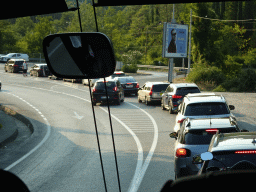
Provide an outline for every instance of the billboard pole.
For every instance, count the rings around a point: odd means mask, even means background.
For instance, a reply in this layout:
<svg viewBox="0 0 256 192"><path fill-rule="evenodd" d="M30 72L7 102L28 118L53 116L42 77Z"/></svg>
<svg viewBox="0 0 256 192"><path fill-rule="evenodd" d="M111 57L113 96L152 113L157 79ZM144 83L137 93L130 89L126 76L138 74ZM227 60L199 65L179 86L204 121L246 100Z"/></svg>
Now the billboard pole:
<svg viewBox="0 0 256 192"><path fill-rule="evenodd" d="M169 67L168 78L168 82L172 83L173 81L173 75L174 61L173 57L169 59ZM176 21L174 17L175 8L175 4L173 4L173 17L171 23L172 24L176 24Z"/></svg>
<svg viewBox="0 0 256 192"><path fill-rule="evenodd" d="M188 62L188 69L187 73L188 75L190 71L191 59L191 39L192 25L192 8L190 11L190 22L189 37L189 47Z"/></svg>

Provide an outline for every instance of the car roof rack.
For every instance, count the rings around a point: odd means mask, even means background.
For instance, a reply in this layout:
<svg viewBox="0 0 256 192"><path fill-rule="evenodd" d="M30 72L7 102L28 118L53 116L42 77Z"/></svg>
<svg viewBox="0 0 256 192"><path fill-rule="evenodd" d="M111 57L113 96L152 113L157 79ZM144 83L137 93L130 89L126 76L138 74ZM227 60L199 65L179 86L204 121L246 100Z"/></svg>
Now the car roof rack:
<svg viewBox="0 0 256 192"><path fill-rule="evenodd" d="M226 98L222 95L210 94L197 94L191 95L193 94L187 94L185 97L189 98L187 99L190 100L190 98L199 97L220 97L224 99Z"/></svg>

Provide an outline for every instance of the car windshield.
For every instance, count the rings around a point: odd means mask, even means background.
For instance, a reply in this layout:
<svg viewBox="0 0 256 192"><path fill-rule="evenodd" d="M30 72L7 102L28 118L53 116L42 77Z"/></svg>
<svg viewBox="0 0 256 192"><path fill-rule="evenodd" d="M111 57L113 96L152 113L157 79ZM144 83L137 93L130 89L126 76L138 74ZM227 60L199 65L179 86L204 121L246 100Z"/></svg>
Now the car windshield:
<svg viewBox="0 0 256 192"><path fill-rule="evenodd" d="M185 115L188 116L194 116L211 115L216 115L229 114L229 111L226 104L224 103L213 102L211 103L198 103L190 104L186 107L185 111Z"/></svg>
<svg viewBox="0 0 256 192"><path fill-rule="evenodd" d="M170 139L169 133L174 131L180 124L176 119L179 115L176 111L186 112L185 116L194 116L228 114L235 116L240 128L255 131L256 107L256 58L255 1L241 1L186 3L169 4L173 1L161 4L157 1L138 1L138 5L107 6L108 0L94 0L94 5L98 2L105 2L105 6L93 6L93 0L65 0L66 4L70 11L62 12L61 0L52 1L46 0L33 1L25 0L3 1L12 3L6 8L1 2L2 15L8 14L13 17L19 10L26 16L17 18L0 18L0 54L21 53L19 59L26 59L27 67L24 71L21 67L14 68L5 64L9 58L5 57L1 59L0 72L0 168L10 171L20 177L31 191L41 192L48 191L86 191L90 192L101 191L120 191L136 192L145 191L153 192L159 191L167 180L176 178L175 150L175 139ZM97 83L86 77L75 79L80 76L59 77L52 71L54 76L46 77L50 72L46 71L31 70L34 65L47 63L43 47L43 40L56 34L73 34L81 31L85 34L99 32L105 34L109 39L113 47L115 72L110 79L101 79ZM58 69L72 72L77 70L68 67L72 58L66 59L69 51L74 52L78 68L86 66L91 75L90 69L97 71L97 64L108 60L108 54L105 59L99 58L91 45L81 44L78 34L65 45L58 41L53 43L47 54L59 63ZM171 103L168 95L160 93L172 84L196 83L201 92L211 92L224 95L229 105L236 105L231 114L227 103L209 103L185 105L178 96L200 91L196 88L190 89L178 89L177 97L180 103ZM113 77L132 76L138 84L120 86L118 81L114 82ZM188 133L192 135L190 143L208 143L211 134L201 139L202 133ZM29 15L22 6L30 7L31 11L36 11L43 3L45 14ZM104 45L95 38L91 40L104 52ZM54 13L50 12L55 4L60 8ZM109 92L105 93L105 84L101 81L106 81ZM111 134L111 126L113 126L114 143ZM89 87L93 82L97 87ZM73 9L79 4L79 9ZM124 1L115 1L120 4ZM29 55L29 59L23 57ZM107 104L109 98L109 109Z"/></svg>
<svg viewBox="0 0 256 192"><path fill-rule="evenodd" d="M185 144L194 145L201 145L210 144L212 137L216 132L209 131L205 129L203 130L190 130L186 133L185 134L183 143ZM231 128L222 128L218 129L219 133L225 133L236 132L238 131L234 128L230 127Z"/></svg>
<svg viewBox="0 0 256 192"><path fill-rule="evenodd" d="M200 90L196 87L185 87L181 88L178 88L176 94L179 95L184 96L188 94L189 93L200 93Z"/></svg>
<svg viewBox="0 0 256 192"><path fill-rule="evenodd" d="M105 89L105 85L104 82L97 82L95 86L97 89ZM116 83L114 82L106 82L107 89L108 88L114 88L116 85Z"/></svg>

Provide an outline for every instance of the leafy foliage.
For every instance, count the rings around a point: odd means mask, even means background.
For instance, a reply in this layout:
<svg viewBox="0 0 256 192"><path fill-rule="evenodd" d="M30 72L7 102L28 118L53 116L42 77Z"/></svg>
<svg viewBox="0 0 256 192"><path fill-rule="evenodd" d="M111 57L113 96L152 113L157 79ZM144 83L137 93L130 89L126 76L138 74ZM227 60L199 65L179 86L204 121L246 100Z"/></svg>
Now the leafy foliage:
<svg viewBox="0 0 256 192"><path fill-rule="evenodd" d="M182 21L188 25L190 21L190 9L193 9L192 44L192 62L194 68L189 76L190 80L210 83L214 81L218 85L223 82L230 81L231 78L237 79L243 68L251 67L256 69L256 32L247 30L255 27L253 23L228 23L208 19L208 18L223 19L253 19L255 15L254 11L256 6L255 1L237 2L220 2L175 4L175 18L178 24ZM105 33L112 41L115 53L116 59L127 64L134 64L124 66L129 70L132 68L136 69L136 64L141 64L168 65L168 58L162 58L162 46L163 22L171 22L172 17L173 5L170 4L162 5L115 6L115 7L96 7L98 28L100 32ZM55 33L76 32L80 32L80 26L78 20L77 12L60 13L33 17L27 17L9 20L0 21L0 53L19 52L30 53L42 53L42 41L45 36ZM83 32L95 32L96 28L93 8L90 4L91 0L80 2L80 10L82 22L82 28Z"/></svg>

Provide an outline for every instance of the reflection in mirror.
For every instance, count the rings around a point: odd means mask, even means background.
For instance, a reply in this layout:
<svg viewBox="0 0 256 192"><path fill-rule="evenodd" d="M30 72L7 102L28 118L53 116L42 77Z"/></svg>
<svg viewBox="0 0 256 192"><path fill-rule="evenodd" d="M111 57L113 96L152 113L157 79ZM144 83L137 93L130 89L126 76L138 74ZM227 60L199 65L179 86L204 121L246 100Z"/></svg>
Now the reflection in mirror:
<svg viewBox="0 0 256 192"><path fill-rule="evenodd" d="M201 154L201 159L205 161L208 160L212 160L213 158L213 154L210 152L205 152Z"/></svg>
<svg viewBox="0 0 256 192"><path fill-rule="evenodd" d="M200 155L197 155L193 156L193 158L192 163L195 164L199 164L203 163L203 160L202 160Z"/></svg>
<svg viewBox="0 0 256 192"><path fill-rule="evenodd" d="M177 132L173 132L168 135L172 138L177 138L178 134L177 136Z"/></svg>
<svg viewBox="0 0 256 192"><path fill-rule="evenodd" d="M43 43L45 58L49 68L55 76L65 78L77 79L100 78L106 77L112 75L115 69L116 63L115 59L112 45L109 39L105 34L101 33L68 33L64 34L56 34L47 36L44 40Z"/></svg>

